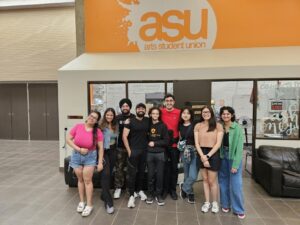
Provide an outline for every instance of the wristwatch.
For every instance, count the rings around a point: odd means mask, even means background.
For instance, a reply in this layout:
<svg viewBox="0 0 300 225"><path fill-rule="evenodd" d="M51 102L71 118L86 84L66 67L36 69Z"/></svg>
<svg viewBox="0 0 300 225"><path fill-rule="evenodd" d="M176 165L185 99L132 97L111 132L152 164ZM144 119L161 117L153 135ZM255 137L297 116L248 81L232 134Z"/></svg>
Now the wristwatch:
<svg viewBox="0 0 300 225"><path fill-rule="evenodd" d="M207 159L210 159L210 156L208 154L206 155Z"/></svg>

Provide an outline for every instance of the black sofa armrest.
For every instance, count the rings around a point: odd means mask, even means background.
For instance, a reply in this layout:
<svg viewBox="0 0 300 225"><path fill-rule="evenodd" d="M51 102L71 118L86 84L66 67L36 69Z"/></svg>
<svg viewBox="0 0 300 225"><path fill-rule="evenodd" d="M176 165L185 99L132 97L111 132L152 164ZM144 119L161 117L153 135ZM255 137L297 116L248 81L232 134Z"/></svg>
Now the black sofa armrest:
<svg viewBox="0 0 300 225"><path fill-rule="evenodd" d="M282 194L282 174L283 170L282 166L278 163L270 161L265 160L260 158L256 158L256 174L257 180L271 196L281 196Z"/></svg>

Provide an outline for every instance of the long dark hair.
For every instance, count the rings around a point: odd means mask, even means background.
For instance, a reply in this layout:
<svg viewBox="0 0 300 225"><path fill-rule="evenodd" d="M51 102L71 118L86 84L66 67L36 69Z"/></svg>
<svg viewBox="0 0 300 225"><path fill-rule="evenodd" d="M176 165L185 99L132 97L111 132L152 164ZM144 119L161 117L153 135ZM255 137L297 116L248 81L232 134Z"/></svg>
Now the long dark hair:
<svg viewBox="0 0 300 225"><path fill-rule="evenodd" d="M209 127L207 131L208 132L214 131L216 128L216 124L217 126L215 115L213 110L211 106L206 105L202 107L201 112L201 116L200 116L202 121L204 121L204 119L202 115L204 109L208 109L210 111L211 117L208 122L209 126Z"/></svg>
<svg viewBox="0 0 300 225"><path fill-rule="evenodd" d="M183 125L184 124L184 120L182 119L182 115L185 110L187 110L191 116L190 121L192 124L194 121L194 112L191 107L185 106L187 107L182 108L180 114L180 118L179 125Z"/></svg>
<svg viewBox="0 0 300 225"><path fill-rule="evenodd" d="M223 121L222 116L223 112L226 110L232 115L231 120L233 122L236 120L235 111L232 107L228 106L225 106L221 107L220 111L220 115L221 121Z"/></svg>
<svg viewBox="0 0 300 225"><path fill-rule="evenodd" d="M152 123L152 119L151 114L153 110L157 110L159 112L159 116L158 120L161 121L161 113L162 115L161 110L159 107L153 106L155 107L150 108L148 114L150 119L150 123Z"/></svg>
<svg viewBox="0 0 300 225"><path fill-rule="evenodd" d="M98 136L97 135L97 130L99 126L99 122L101 118L101 116L100 112L99 112L95 110L93 111L91 111L89 115L93 113L97 114L98 118L96 123L94 124L93 129L93 145L97 146L95 147L98 148L97 143Z"/></svg>
<svg viewBox="0 0 300 225"><path fill-rule="evenodd" d="M111 123L112 128L114 132L116 132L117 126L116 113L114 109L112 108L107 108L104 113L103 117L100 124L100 129L103 130L109 126L109 122L106 119L106 115L108 112L112 112L113 115L113 119Z"/></svg>

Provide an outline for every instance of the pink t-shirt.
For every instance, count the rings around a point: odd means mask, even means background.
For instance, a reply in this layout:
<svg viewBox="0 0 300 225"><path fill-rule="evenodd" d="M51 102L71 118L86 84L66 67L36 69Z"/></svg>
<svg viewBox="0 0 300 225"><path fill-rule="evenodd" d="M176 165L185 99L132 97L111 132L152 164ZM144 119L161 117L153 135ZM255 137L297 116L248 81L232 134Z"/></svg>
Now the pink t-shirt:
<svg viewBox="0 0 300 225"><path fill-rule="evenodd" d="M85 124L77 124L70 130L70 134L73 138L74 136L74 142L78 147L82 148L86 148L89 150L94 150L96 149L96 145L93 145L93 129L92 129L89 131L88 132L85 128ZM97 142L102 141L103 141L103 135L100 129L97 129Z"/></svg>

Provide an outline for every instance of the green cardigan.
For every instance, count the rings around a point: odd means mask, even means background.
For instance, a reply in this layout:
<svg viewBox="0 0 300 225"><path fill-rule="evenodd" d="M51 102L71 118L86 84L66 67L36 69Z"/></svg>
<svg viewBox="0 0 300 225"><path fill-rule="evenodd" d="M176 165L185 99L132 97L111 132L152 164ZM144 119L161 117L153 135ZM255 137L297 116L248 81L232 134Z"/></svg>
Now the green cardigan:
<svg viewBox="0 0 300 225"><path fill-rule="evenodd" d="M242 161L243 153L244 138L244 134L242 129L237 122L232 122L232 123L229 130L229 159L232 160L233 160L232 167L233 168L238 169L239 166L241 161ZM224 156L223 142L222 145L220 149L220 155L223 160Z"/></svg>

